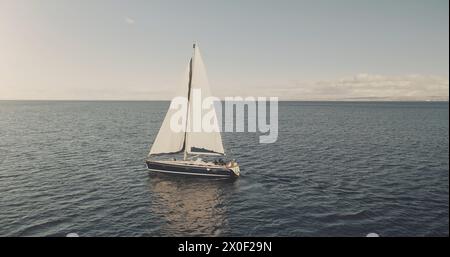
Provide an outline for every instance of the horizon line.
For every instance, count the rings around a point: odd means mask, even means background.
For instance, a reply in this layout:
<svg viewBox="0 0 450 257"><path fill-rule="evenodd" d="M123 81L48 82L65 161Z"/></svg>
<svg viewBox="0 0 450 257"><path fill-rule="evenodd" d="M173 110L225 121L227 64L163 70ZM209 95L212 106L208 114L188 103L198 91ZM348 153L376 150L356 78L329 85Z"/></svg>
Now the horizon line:
<svg viewBox="0 0 450 257"><path fill-rule="evenodd" d="M171 99L132 99L128 100L120 99L0 99L0 101L32 101L61 102L65 101L80 102L170 102ZM391 100L387 99L344 99L338 100L340 99L330 100L316 100L294 99L278 99L279 102L449 102L449 99L442 100L444 99L435 100L431 99L427 100L401 100L395 99ZM226 100L220 99L221 102Z"/></svg>

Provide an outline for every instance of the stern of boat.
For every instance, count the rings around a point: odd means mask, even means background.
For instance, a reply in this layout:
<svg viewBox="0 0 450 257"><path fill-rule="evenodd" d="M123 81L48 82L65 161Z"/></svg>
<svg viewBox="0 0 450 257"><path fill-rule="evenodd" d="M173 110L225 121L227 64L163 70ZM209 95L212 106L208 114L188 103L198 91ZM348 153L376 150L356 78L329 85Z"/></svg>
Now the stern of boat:
<svg viewBox="0 0 450 257"><path fill-rule="evenodd" d="M227 168L233 172L235 176L239 177L240 175L240 168L237 162L233 160L234 161L229 162L226 166Z"/></svg>

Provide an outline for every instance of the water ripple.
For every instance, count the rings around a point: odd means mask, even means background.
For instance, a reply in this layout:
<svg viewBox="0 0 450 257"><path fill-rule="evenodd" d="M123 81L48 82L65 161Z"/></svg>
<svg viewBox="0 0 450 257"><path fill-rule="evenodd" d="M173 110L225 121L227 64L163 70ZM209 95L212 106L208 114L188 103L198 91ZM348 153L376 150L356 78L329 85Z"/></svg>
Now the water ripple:
<svg viewBox="0 0 450 257"><path fill-rule="evenodd" d="M326 103L282 102L279 108L279 138L275 144L259 144L257 133L224 133L223 138L229 155L238 159L242 167L242 177L235 182L184 179L150 175L145 169L143 161L168 107L167 102L23 102L3 101L0 105L0 235L13 236L63 236L71 231L83 236L361 236L374 231L383 236L448 236L448 173L448 103Z"/></svg>

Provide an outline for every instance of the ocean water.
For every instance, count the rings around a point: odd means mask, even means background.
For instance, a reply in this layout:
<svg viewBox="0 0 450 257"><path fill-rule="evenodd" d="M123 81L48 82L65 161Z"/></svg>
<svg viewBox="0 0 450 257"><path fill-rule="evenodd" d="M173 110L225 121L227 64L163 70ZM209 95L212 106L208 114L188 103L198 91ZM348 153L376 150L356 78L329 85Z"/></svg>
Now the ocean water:
<svg viewBox="0 0 450 257"><path fill-rule="evenodd" d="M82 236L364 236L371 232L386 236L449 236L449 103L400 103L390 102L368 103L334 102L281 102L279 108L279 140L272 144L258 144L259 133L223 133L226 150L237 158L241 166L242 177L233 182L176 178L152 175L145 168L144 160L168 107L168 102L140 102L0 101L0 236L64 236L68 233L76 233Z"/></svg>

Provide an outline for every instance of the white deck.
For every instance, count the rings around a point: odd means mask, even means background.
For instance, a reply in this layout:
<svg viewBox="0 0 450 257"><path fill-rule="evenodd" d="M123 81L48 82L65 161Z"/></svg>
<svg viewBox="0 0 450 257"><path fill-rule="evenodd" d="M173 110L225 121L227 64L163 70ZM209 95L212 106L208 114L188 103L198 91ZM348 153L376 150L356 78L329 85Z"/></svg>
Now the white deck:
<svg viewBox="0 0 450 257"><path fill-rule="evenodd" d="M226 168L226 166L224 165L217 165L211 162L197 161L199 160L194 161L190 160L185 161L183 160L175 160L177 161L171 160L150 160L148 161L155 162L173 165L187 166L200 167L220 168Z"/></svg>

